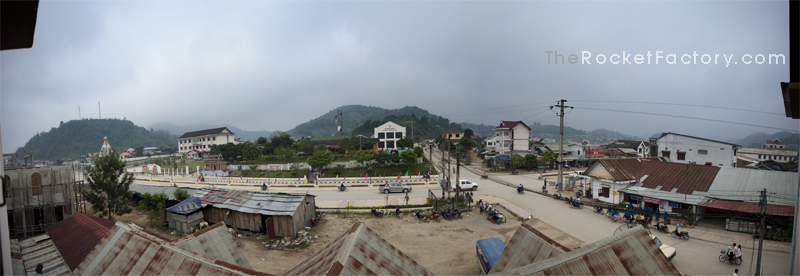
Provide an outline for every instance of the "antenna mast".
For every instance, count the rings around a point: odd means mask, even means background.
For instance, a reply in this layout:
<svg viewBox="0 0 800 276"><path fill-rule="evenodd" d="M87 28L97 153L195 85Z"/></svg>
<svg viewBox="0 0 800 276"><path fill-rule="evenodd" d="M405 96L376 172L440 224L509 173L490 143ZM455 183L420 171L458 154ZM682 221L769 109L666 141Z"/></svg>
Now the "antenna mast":
<svg viewBox="0 0 800 276"><path fill-rule="evenodd" d="M81 116L80 107L78 107L79 115L79 120L82 119Z"/></svg>
<svg viewBox="0 0 800 276"><path fill-rule="evenodd" d="M100 101L98 101L98 119L99 119L103 118L101 116L100 104Z"/></svg>

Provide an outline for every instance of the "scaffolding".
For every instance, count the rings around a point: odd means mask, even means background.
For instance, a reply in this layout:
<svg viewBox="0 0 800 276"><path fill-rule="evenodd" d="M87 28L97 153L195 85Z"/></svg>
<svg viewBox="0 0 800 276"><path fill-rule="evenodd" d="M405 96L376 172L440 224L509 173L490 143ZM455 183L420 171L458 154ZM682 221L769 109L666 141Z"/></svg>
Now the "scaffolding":
<svg viewBox="0 0 800 276"><path fill-rule="evenodd" d="M6 201L8 205L9 233L11 238L24 238L44 233L47 228L81 210L85 213L86 207L78 187L84 187L83 181L75 181L71 167L45 167L43 168L22 168L14 170L6 170L3 180L6 191Z"/></svg>

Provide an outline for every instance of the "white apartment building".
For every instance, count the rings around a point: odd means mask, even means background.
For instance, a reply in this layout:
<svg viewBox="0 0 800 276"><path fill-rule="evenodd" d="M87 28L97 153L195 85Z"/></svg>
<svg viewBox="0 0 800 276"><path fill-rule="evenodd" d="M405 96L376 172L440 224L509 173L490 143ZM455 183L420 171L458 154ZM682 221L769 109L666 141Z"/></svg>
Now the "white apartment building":
<svg viewBox="0 0 800 276"><path fill-rule="evenodd" d="M739 150L739 156L745 156L758 161L763 161L772 160L781 163L785 163L795 159L797 156L797 152L779 149L778 150L776 146L772 148L743 148Z"/></svg>
<svg viewBox="0 0 800 276"><path fill-rule="evenodd" d="M221 145L234 142L234 133L225 127L219 128L209 129L184 133L183 135L178 138L179 153L186 158L203 157L207 156L212 145Z"/></svg>
<svg viewBox="0 0 800 276"><path fill-rule="evenodd" d="M390 121L375 128L373 138L377 138L379 140L378 145L378 150L395 150L399 149L397 146L397 141L404 137L406 133L406 128L395 123Z"/></svg>
<svg viewBox="0 0 800 276"><path fill-rule="evenodd" d="M665 133L657 140L658 150L658 157L668 157L671 162L685 163L702 165L707 164L722 167L736 167L738 150L742 147L735 144L674 133Z"/></svg>
<svg viewBox="0 0 800 276"><path fill-rule="evenodd" d="M521 121L501 121L500 125L493 129L495 132L495 152L502 155L507 154L518 154L523 155L530 152L530 144L529 146L530 132L531 128L529 127Z"/></svg>

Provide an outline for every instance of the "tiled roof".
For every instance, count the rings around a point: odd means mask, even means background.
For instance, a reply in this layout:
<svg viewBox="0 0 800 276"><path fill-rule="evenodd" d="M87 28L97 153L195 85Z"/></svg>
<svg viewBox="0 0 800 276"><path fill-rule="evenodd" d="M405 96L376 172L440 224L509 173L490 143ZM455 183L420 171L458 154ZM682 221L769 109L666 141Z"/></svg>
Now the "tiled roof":
<svg viewBox="0 0 800 276"><path fill-rule="evenodd" d="M171 244L145 232L130 227L122 223L117 223L74 271L73 274L90 275L267 275L267 274L226 262L207 257L179 246Z"/></svg>
<svg viewBox="0 0 800 276"><path fill-rule="evenodd" d="M432 273L382 238L360 222L357 222L346 232L318 251L313 255L285 274L286 275L433 275Z"/></svg>
<svg viewBox="0 0 800 276"><path fill-rule="evenodd" d="M765 144L770 145L784 145L780 140L776 138L777 139L771 140L767 140L766 139Z"/></svg>
<svg viewBox="0 0 800 276"><path fill-rule="evenodd" d="M178 214L190 214L196 211L201 209L207 205L203 204L198 197L189 197L183 201L166 209L169 211Z"/></svg>
<svg viewBox="0 0 800 276"><path fill-rule="evenodd" d="M525 223L523 223L516 231L498 259L496 263L492 267L490 273L496 273L517 268L563 254L572 251Z"/></svg>
<svg viewBox="0 0 800 276"><path fill-rule="evenodd" d="M515 127L516 125L521 124L525 127L530 130L531 128L529 127L521 121L501 121L499 125L498 126L494 128L494 130L501 129L511 129Z"/></svg>
<svg viewBox="0 0 800 276"><path fill-rule="evenodd" d="M237 246L232 234L228 232L228 230L223 221L208 227L194 233L189 234L171 242L171 243L204 256L218 260L238 265L245 268L253 269L242 252Z"/></svg>
<svg viewBox="0 0 800 276"><path fill-rule="evenodd" d="M610 237L606 238L595 243L560 255L511 270L506 270L497 274L504 275L673 275L677 276L682 275L667 258L645 230L640 225Z"/></svg>
<svg viewBox="0 0 800 276"><path fill-rule="evenodd" d="M219 134L223 132L224 130L228 130L232 135L233 133L225 127L220 127L222 128L216 128L197 131L189 132L184 133L183 135L178 138L188 138L200 136Z"/></svg>
<svg viewBox="0 0 800 276"><path fill-rule="evenodd" d="M750 202L715 199L707 199L696 205L708 208L723 210L741 213L760 214L761 212L761 207L758 203ZM767 204L767 215L773 216L794 217L794 206L780 205Z"/></svg>
<svg viewBox="0 0 800 276"><path fill-rule="evenodd" d="M75 269L110 230L114 225L114 221L97 217L87 215L80 213L75 213L66 219L55 224L47 229L48 234L71 270Z"/></svg>
<svg viewBox="0 0 800 276"><path fill-rule="evenodd" d="M451 126L443 131L443 133L463 133L463 131L458 128Z"/></svg>
<svg viewBox="0 0 800 276"><path fill-rule="evenodd" d="M669 162L662 158L630 158L624 159L601 160L587 170L584 174L588 175L598 177L599 171L592 172L597 166L601 166L605 168L611 176L613 181L627 181L642 179L642 187L686 194L691 194L696 191L707 192L721 167L714 166L685 164ZM646 180L643 176L647 176Z"/></svg>

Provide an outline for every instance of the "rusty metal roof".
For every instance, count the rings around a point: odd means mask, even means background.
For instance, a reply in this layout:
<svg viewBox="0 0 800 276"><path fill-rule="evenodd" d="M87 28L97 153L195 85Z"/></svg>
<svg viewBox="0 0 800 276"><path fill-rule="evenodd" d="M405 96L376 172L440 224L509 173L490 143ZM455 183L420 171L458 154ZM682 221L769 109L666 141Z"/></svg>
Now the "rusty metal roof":
<svg viewBox="0 0 800 276"><path fill-rule="evenodd" d="M630 158L624 159L601 160L587 170L585 174L591 176L598 176L598 171L592 172L600 166L607 170L613 181L630 181L638 179L642 180L641 187L685 194L691 194L696 191L707 192L721 167L714 166L677 163L669 162L662 158Z"/></svg>
<svg viewBox="0 0 800 276"><path fill-rule="evenodd" d="M115 225L73 272L74 274L89 275L207 275L267 275L267 274L204 256L168 242L142 231L131 228L123 223L116 223Z"/></svg>
<svg viewBox="0 0 800 276"><path fill-rule="evenodd" d="M65 219L46 229L48 234L68 265L70 270L74 270L103 238L114 225L114 221L97 217L87 215L80 213L76 213Z"/></svg>
<svg viewBox="0 0 800 276"><path fill-rule="evenodd" d="M25 272L34 273L37 265L42 264L43 266L42 275L66 275L71 273L70 269L48 234L43 234L19 241L18 246L20 255Z"/></svg>
<svg viewBox="0 0 800 276"><path fill-rule="evenodd" d="M12 275L25 275L25 271L20 248L18 239L11 239L10 242L10 247L12 267Z"/></svg>
<svg viewBox="0 0 800 276"><path fill-rule="evenodd" d="M176 240L171 243L207 257L234 264L246 268L253 269L242 252L236 245L236 242L234 242L232 234L228 232L228 228L225 226L224 222L220 222L197 232L184 236Z"/></svg>
<svg viewBox="0 0 800 276"><path fill-rule="evenodd" d="M703 207L722 210L755 214L761 214L761 206L757 203L741 201L737 201L717 199L707 199L696 205ZM794 217L795 206L768 204L767 204L766 214L772 216Z"/></svg>
<svg viewBox="0 0 800 276"><path fill-rule="evenodd" d="M491 269L489 273L498 273L507 270L513 269L557 256L571 251L569 249L557 242L525 223L523 223L514 234L495 264Z"/></svg>
<svg viewBox="0 0 800 276"><path fill-rule="evenodd" d="M232 210L244 213L268 215L282 215L289 216L293 215L300 205L306 201L306 196L314 196L309 194L273 193L235 190L237 191L224 191L204 189L196 192L193 196L200 197L200 201L204 204L212 205L214 208L218 208Z"/></svg>
<svg viewBox="0 0 800 276"><path fill-rule="evenodd" d="M680 273L664 255L646 231L640 225L610 237L606 238L588 246L528 265L510 270L506 270L498 274L513 275L673 275L680 276Z"/></svg>
<svg viewBox="0 0 800 276"><path fill-rule="evenodd" d="M297 266L284 275L433 275L431 272L403 253L360 222L357 222L346 232L334 240Z"/></svg>

